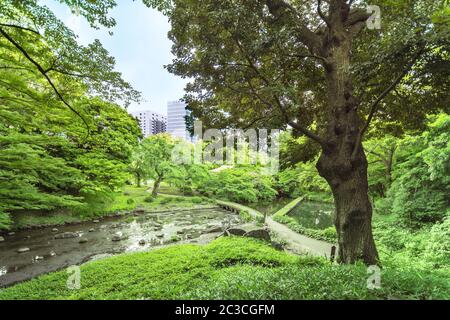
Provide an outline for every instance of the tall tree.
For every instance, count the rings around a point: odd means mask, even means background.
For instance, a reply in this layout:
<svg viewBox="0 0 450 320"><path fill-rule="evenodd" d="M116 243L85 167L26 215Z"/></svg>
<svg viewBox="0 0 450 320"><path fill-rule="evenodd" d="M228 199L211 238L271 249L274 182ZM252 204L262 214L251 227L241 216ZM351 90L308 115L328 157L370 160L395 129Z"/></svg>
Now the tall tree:
<svg viewBox="0 0 450 320"><path fill-rule="evenodd" d="M195 116L201 118L209 126L218 128L233 127L242 128L261 125L274 127L289 126L321 145L321 155L316 166L321 176L326 179L332 190L336 207L335 222L339 243L339 262L350 263L361 260L368 264L377 264L379 260L371 229L372 206L368 196L367 163L362 141L374 117L401 121L410 126L419 126L425 114L439 108L448 107L449 59L448 45L449 36L441 0L416 0L389 1L319 0L290 1L280 0L234 1L200 0L177 0L171 1L143 0L149 5L158 7L170 18L172 29L169 34L174 43L172 51L177 57L168 68L173 73L193 80L188 86L186 99ZM371 16L366 9L367 4L380 6L383 18L381 30L368 30L365 26Z"/></svg>

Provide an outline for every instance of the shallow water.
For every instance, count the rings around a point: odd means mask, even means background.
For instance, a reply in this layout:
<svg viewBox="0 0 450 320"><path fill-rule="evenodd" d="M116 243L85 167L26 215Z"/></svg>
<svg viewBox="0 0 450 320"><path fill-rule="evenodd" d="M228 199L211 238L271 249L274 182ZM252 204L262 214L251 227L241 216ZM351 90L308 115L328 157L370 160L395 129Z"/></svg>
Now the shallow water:
<svg viewBox="0 0 450 320"><path fill-rule="evenodd" d="M52 232L52 227L34 230L21 231L12 236L5 236L5 241L0 243L0 287L8 286L17 282L33 278L39 275L118 253L148 250L157 247L174 243L173 238L177 237L183 242L201 242L212 236L207 230L216 227L242 224L239 217L219 208L209 208L162 212L158 213L146 212L141 215L110 218L105 218L98 223L90 222L74 225L58 227L58 232ZM78 233L76 238L62 239L55 239L55 235L66 232ZM21 253L16 252L21 248L30 248L29 252ZM116 242L112 240L114 236L119 236L124 239ZM142 240L146 240L145 246L138 243ZM80 243L80 239L87 239L87 243Z"/></svg>
<svg viewBox="0 0 450 320"><path fill-rule="evenodd" d="M289 216L293 217L298 223L304 227L314 229L324 229L333 226L333 219L334 205L322 202L308 201L303 201L291 211L290 210Z"/></svg>

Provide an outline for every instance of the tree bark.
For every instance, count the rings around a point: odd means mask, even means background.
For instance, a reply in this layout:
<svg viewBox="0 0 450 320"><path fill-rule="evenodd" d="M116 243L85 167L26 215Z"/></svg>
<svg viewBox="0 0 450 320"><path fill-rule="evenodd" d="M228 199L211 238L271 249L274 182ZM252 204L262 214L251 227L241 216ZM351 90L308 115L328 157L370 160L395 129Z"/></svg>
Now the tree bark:
<svg viewBox="0 0 450 320"><path fill-rule="evenodd" d="M163 177L159 176L158 177L154 183L153 189L152 192L152 196L156 197L157 196L160 185L161 181L162 183L162 178Z"/></svg>
<svg viewBox="0 0 450 320"><path fill-rule="evenodd" d="M140 174L136 173L136 183L138 188L142 187L141 186L141 179Z"/></svg>
<svg viewBox="0 0 450 320"><path fill-rule="evenodd" d="M379 263L378 255L373 238L371 222L372 220L372 206L368 196L367 161L361 145L361 150L358 154L357 158L352 164L348 157L338 149L330 152L325 150L321 156L317 165L318 171L328 182L332 190L335 204L335 210L334 223L337 231L339 248L338 253L338 262L351 264L361 260L368 265L375 265Z"/></svg>
<svg viewBox="0 0 450 320"><path fill-rule="evenodd" d="M367 171L368 163L363 148L360 135L364 122L358 114L359 100L354 96L350 66L352 47L352 41L355 34L355 29L361 28L361 23L349 28L345 21L349 21L349 6L343 1L333 1L330 5L328 20L329 25L323 38L319 54L325 58L324 67L328 94L327 98L325 138L327 142L322 148L322 154L316 166L320 175L326 179L333 193L336 210L334 220L339 242L338 259L340 263L354 263L361 260L368 265L378 264L379 260L372 233L372 206L368 194L368 180Z"/></svg>

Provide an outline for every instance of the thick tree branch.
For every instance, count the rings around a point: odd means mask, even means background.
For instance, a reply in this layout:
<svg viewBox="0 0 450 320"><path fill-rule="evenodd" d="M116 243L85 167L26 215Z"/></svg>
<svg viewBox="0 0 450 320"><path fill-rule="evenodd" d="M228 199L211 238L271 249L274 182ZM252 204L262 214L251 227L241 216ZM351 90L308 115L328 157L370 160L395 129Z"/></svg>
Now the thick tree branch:
<svg viewBox="0 0 450 320"><path fill-rule="evenodd" d="M57 96L63 103L67 107L76 115L83 121L88 131L87 136L89 136L90 132L89 126L87 122L82 115L69 104L63 97L50 78L40 64L32 58L24 48L18 43L7 33L0 27L0 34L2 35L22 53L38 70L45 78Z"/></svg>
<svg viewBox="0 0 450 320"><path fill-rule="evenodd" d="M317 9L318 14L323 21L325 22L329 29L330 28L331 30L331 24L328 17L326 16L325 15L322 11L321 4L322 6L322 0L318 0Z"/></svg>
<svg viewBox="0 0 450 320"><path fill-rule="evenodd" d="M31 32L37 35L39 35L41 34L37 31L30 28L25 27L16 25L0 23L0 26L5 27L11 28L15 28L21 30Z"/></svg>
<svg viewBox="0 0 450 320"><path fill-rule="evenodd" d="M303 24L298 25L298 31L297 36L299 41L305 45L311 53L317 53L317 50L320 46L320 37ZM303 20L303 17L300 16L295 8L290 4L285 1L281 0L266 0L266 4L268 8L270 13L274 16L278 18L283 14L290 13L294 15L293 19L299 20Z"/></svg>

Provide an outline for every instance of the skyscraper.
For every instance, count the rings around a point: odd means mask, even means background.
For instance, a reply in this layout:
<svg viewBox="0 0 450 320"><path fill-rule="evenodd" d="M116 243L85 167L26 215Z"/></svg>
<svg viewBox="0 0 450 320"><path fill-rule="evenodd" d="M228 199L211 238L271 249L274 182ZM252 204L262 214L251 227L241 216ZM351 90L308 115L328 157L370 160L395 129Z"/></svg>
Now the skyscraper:
<svg viewBox="0 0 450 320"><path fill-rule="evenodd" d="M138 111L131 113L134 117L138 119L144 137L146 137L160 133L166 132L167 128L167 118L162 115L152 111Z"/></svg>
<svg viewBox="0 0 450 320"><path fill-rule="evenodd" d="M178 101L174 101L172 102L168 102L167 109L168 116L167 119L167 132L173 136L181 138L190 141L191 139L190 135L187 129L186 121L185 117L189 114L185 107L187 106L184 102Z"/></svg>

